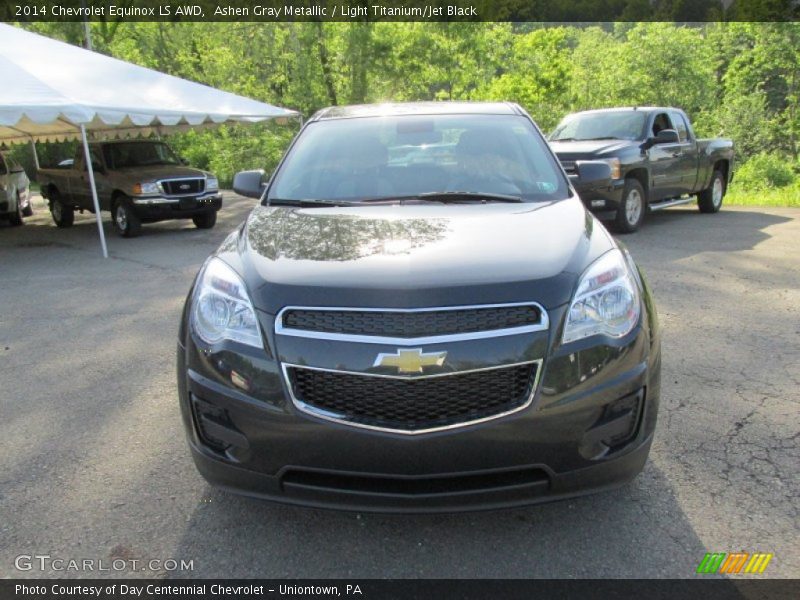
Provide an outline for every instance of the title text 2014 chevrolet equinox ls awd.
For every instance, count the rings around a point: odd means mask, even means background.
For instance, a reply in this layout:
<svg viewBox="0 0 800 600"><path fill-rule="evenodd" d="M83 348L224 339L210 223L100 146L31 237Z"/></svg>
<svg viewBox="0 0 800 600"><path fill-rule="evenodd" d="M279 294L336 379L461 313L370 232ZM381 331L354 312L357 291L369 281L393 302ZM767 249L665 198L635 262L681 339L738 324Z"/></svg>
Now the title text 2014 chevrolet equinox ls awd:
<svg viewBox="0 0 800 600"><path fill-rule="evenodd" d="M309 120L266 186L259 171L238 173L233 187L240 193L261 198L261 203L203 266L187 299L179 334L178 377L181 410L193 457L203 477L218 486L250 495L299 504L367 510L421 512L514 506L604 489L626 482L644 467L654 432L660 391L660 339L650 290L630 256L585 209L532 119L512 104L422 103L329 108ZM576 165L582 185L608 186L611 170L605 163L587 162Z"/></svg>

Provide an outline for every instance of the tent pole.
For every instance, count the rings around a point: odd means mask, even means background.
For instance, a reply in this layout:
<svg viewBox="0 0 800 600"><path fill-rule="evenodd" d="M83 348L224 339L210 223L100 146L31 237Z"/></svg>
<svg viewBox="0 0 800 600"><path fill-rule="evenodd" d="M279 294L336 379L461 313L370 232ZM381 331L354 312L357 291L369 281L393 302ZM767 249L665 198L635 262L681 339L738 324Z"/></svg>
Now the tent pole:
<svg viewBox="0 0 800 600"><path fill-rule="evenodd" d="M81 131L85 162L89 176L91 192L95 211L95 215L104 258L108 258L108 254L102 221L100 208L96 186L92 161L86 133L85 125L81 123L80 127Z"/></svg>
<svg viewBox="0 0 800 600"><path fill-rule="evenodd" d="M35 142L33 138L31 138L30 143L33 155L34 161L35 166L37 171L37 173L40 168L40 165L38 157L37 148L36 150Z"/></svg>

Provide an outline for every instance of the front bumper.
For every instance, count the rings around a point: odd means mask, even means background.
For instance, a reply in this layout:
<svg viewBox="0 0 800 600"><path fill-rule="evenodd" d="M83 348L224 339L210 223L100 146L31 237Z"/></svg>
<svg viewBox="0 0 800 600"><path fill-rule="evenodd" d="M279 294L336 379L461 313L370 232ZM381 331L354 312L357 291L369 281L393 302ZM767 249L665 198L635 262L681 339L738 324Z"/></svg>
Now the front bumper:
<svg viewBox="0 0 800 600"><path fill-rule="evenodd" d="M132 203L134 213L144 222L152 222L164 220L190 218L211 211L219 211L222 206L222 196L218 193L209 193L194 197L188 197L179 199L159 196L135 198Z"/></svg>
<svg viewBox="0 0 800 600"><path fill-rule="evenodd" d="M213 485L248 495L300 505L368 511L426 512L492 509L542 502L615 487L633 478L643 468L652 441L660 394L660 352L645 323L625 338L552 351L545 360L543 374L531 405L516 413L485 422L414 436L362 429L321 419L299 411L292 402L279 363L296 360L291 353L302 351L284 344L280 350L257 351L244 348L207 348L184 328L185 344L178 347L178 378L181 409L192 455L199 472ZM639 407L633 432L623 443L611 448L599 441L610 426L604 419L610 405L634 396ZM325 360L348 361L328 341L307 356L313 363ZM546 352L547 331L541 343L520 344L520 352ZM223 449L207 444L210 424L211 434L231 445ZM261 313L263 331L273 331L271 316ZM275 349L275 335L268 335L269 348ZM473 351L486 353L479 343ZM508 339L504 351L514 347ZM370 345L370 355L379 349Z"/></svg>
<svg viewBox="0 0 800 600"><path fill-rule="evenodd" d="M625 180L621 179L613 180L611 186L606 187L586 186L582 186L576 175L570 175L570 181L586 207L593 212L600 213L607 211L616 211L621 203Z"/></svg>

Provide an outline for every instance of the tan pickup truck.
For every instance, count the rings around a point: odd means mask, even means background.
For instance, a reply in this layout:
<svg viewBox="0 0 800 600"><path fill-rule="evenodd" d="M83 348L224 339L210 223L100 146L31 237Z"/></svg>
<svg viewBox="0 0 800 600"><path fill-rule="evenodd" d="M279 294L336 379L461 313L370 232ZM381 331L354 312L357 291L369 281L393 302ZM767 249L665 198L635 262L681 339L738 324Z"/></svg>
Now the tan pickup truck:
<svg viewBox="0 0 800 600"><path fill-rule="evenodd" d="M90 143L90 149L100 208L111 211L115 228L124 237L133 237L141 231L141 224L173 219L192 219L196 227L206 229L215 226L217 211L223 206L217 178L210 173L185 166L183 162L165 142L155 140L126 140ZM58 227L70 227L73 223L75 210L94 212L90 181L84 158L83 148L79 146L71 164L65 160L62 168L38 170L38 178L43 196L48 200L53 219Z"/></svg>

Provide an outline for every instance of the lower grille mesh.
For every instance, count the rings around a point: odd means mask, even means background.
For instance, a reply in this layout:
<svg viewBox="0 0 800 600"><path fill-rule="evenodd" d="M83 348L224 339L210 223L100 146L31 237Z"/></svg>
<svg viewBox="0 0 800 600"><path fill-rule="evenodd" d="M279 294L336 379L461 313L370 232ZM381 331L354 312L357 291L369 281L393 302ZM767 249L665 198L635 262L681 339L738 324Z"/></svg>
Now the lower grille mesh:
<svg viewBox="0 0 800 600"><path fill-rule="evenodd" d="M507 412L526 405L535 380L537 365L533 363L522 365L436 377L400 379L378 377L347 373L331 372L295 367L288 367L289 378L295 397L309 408L352 423L380 428L408 431L423 430L467 423Z"/></svg>

